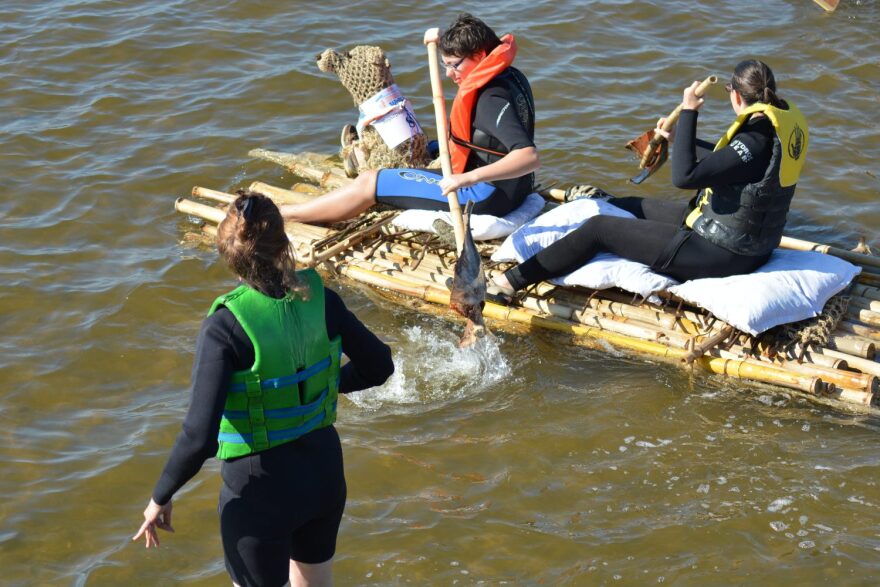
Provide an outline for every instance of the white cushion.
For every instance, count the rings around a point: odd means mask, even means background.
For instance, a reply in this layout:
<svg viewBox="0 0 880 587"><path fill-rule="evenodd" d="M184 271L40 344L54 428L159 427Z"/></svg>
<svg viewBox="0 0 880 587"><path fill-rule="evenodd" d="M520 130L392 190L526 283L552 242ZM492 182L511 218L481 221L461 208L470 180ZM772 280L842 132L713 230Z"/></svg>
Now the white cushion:
<svg viewBox="0 0 880 587"><path fill-rule="evenodd" d="M498 217L489 215L473 214L470 221L471 231L474 240L483 241L505 237L539 214L545 204L545 199L535 192L528 195L520 206L503 217ZM434 233L433 222L439 219L451 224L451 219L449 211L435 211L411 209L404 211L393 220L394 225L403 229Z"/></svg>
<svg viewBox="0 0 880 587"><path fill-rule="evenodd" d="M509 236L492 256L492 261L524 261L580 226L590 217L600 214L631 218L635 218L632 214L602 200L580 199L559 206L528 223ZM648 297L654 292L666 289L678 282L669 277L655 273L648 266L607 253L600 253L584 266L567 275L552 279L551 282L561 285L576 285L594 289L616 287Z"/></svg>
<svg viewBox="0 0 880 587"><path fill-rule="evenodd" d="M670 292L709 311L717 317L745 332L755 335L775 326L817 316L831 297L844 289L860 272L860 268L841 259L821 253L776 249L766 264L751 274L693 280L667 288Z"/></svg>

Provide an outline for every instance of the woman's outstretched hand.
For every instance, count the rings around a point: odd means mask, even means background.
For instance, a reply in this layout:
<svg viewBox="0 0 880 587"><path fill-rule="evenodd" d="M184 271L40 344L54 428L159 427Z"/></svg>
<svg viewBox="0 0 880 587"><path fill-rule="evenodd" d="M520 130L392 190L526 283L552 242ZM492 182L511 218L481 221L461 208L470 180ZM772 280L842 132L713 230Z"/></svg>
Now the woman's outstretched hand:
<svg viewBox="0 0 880 587"><path fill-rule="evenodd" d="M142 536L145 536L146 548L157 547L160 545L157 532L157 528L170 532L174 532L171 522L172 508L172 502L170 501L166 504L161 506L157 504L151 499L147 507L144 511L144 522L131 540L136 541Z"/></svg>
<svg viewBox="0 0 880 587"><path fill-rule="evenodd" d="M704 104L704 99L696 95L696 90L701 83L698 81L694 81L690 86L684 89L683 93L682 108L688 110L698 110Z"/></svg>

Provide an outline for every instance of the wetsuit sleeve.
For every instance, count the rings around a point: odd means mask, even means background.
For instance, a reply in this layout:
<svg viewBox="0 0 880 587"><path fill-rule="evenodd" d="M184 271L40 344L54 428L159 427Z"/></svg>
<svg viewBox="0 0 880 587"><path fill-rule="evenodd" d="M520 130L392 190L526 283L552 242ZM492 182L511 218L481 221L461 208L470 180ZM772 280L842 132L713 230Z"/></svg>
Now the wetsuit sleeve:
<svg viewBox="0 0 880 587"><path fill-rule="evenodd" d="M242 330L230 311L222 308L204 320L196 345L196 350L192 373L192 383L190 404L182 427L161 476L154 489L152 497L157 504L165 505L177 491L200 470L205 460L215 455L218 447L217 438L229 380L239 358L234 340L235 329Z"/></svg>
<svg viewBox="0 0 880 587"><path fill-rule="evenodd" d="M391 349L377 337L347 308L337 293L325 288L325 315L329 337L341 336L343 351L351 361L343 366L340 373L340 393L348 393L380 385L386 381L394 371Z"/></svg>
<svg viewBox="0 0 880 587"><path fill-rule="evenodd" d="M673 150L672 182L676 187L684 189L700 189L713 186L748 183L759 181L763 176L769 164L772 148L772 142L770 135L772 127L767 119L747 123L728 145L716 152L712 152L699 159L699 153L702 149L701 141L696 140L696 128L698 112L693 110L683 110L679 118Z"/></svg>
<svg viewBox="0 0 880 587"><path fill-rule="evenodd" d="M527 131L523 125L516 111L516 105L512 103L509 92L501 86L489 86L480 95L477 102L473 124L474 127L493 137L503 144L508 151L535 146Z"/></svg>

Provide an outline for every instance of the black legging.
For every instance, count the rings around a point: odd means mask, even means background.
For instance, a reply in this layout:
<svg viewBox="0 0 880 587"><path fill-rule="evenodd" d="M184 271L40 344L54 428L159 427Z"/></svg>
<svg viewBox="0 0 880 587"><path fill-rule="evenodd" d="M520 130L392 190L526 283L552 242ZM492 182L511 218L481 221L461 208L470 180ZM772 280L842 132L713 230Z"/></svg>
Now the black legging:
<svg viewBox="0 0 880 587"><path fill-rule="evenodd" d="M528 285L570 273L584 265L599 252L607 252L650 266L653 270L670 276L680 281L708 277L719 277L752 272L768 260L769 254L757 257L739 255L715 245L682 225L690 209L688 202L672 202L649 198L625 197L609 199L610 203L633 214L637 218L626 218L604 215L594 216L572 232L505 273L514 289L520 289Z"/></svg>

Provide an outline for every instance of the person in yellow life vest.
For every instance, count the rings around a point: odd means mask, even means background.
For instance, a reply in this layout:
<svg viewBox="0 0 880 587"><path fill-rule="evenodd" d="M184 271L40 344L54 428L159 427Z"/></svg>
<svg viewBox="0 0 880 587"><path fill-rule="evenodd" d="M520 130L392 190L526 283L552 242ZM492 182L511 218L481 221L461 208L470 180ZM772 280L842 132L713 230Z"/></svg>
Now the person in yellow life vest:
<svg viewBox="0 0 880 587"><path fill-rule="evenodd" d="M676 127L672 153L672 182L678 188L698 190L697 196L687 202L634 197L613 197L593 188L591 194L633 214L635 218L601 215L592 217L576 229L494 280L495 291L510 295L516 290L549 278L565 275L583 266L599 252L608 252L642 263L679 281L748 273L763 265L781 241L788 211L807 152L809 137L807 122L796 106L778 97L774 74L764 62L746 59L737 65L726 88L736 119L715 146L696 139L697 117L705 99L696 97L697 81L684 90L681 115Z"/></svg>
<svg viewBox="0 0 880 587"><path fill-rule="evenodd" d="M500 37L480 19L464 13L441 35L439 29L430 29L425 33L424 44L437 41L445 73L459 88L451 108L449 145L453 174L445 179L437 169L387 169L362 171L352 183L306 203L281 206L285 219L301 222L332 222L354 217L378 202L406 209L448 210L447 194L457 189L460 205L474 200L474 213L503 216L520 206L528 194L534 191L534 173L540 166L534 141L535 109L531 88L524 74L512 65L517 52L516 40L509 34Z"/></svg>
<svg viewBox="0 0 880 587"><path fill-rule="evenodd" d="M241 191L218 228L217 245L221 257L238 276L242 284L215 300L199 334L192 374L191 400L185 421L144 513L144 521L133 539L145 537L146 547L159 546L157 529L171 531L172 497L212 455L223 461L219 510L221 535L227 571L237 586L332 585L332 559L346 498L341 445L335 427L338 394L381 385L394 371L390 350L347 309L339 296L323 286L315 270L295 271L294 258L279 210L269 198L255 192ZM344 352L351 361L340 369L340 353Z"/></svg>

